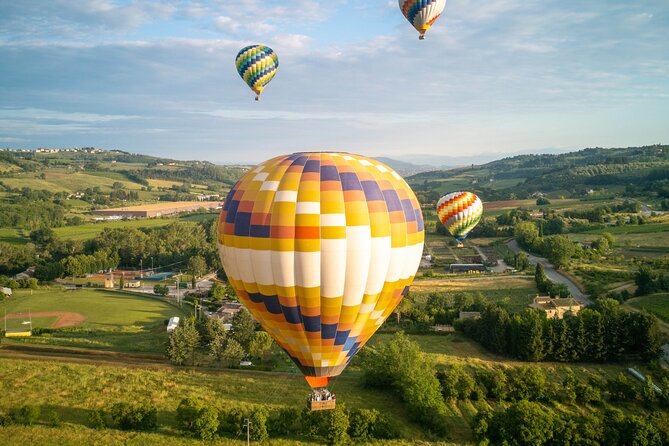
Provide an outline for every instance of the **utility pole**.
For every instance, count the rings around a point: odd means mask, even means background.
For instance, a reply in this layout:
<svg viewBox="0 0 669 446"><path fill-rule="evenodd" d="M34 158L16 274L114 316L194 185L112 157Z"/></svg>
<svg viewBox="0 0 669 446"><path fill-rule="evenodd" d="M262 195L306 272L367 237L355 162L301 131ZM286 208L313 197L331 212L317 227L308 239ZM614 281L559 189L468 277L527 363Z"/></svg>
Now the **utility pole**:
<svg viewBox="0 0 669 446"><path fill-rule="evenodd" d="M151 263L152 275L155 274L154 265L154 258L152 255L151 259Z"/></svg>
<svg viewBox="0 0 669 446"><path fill-rule="evenodd" d="M140 259L140 279L143 278L143 259Z"/></svg>
<svg viewBox="0 0 669 446"><path fill-rule="evenodd" d="M249 418L246 418L245 421L245 425L247 429L247 446L250 445L250 427L251 423Z"/></svg>
<svg viewBox="0 0 669 446"><path fill-rule="evenodd" d="M176 295L177 303L181 306L179 294L179 275L177 275L176 282Z"/></svg>

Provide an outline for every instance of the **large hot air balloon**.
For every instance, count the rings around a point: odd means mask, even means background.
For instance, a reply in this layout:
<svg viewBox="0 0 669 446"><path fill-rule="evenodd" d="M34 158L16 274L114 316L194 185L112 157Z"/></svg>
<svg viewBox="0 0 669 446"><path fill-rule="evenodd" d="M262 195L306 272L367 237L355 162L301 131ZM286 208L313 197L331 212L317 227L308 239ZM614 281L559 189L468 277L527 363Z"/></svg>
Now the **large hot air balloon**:
<svg viewBox="0 0 669 446"><path fill-rule="evenodd" d="M265 87L272 79L275 75L278 69L279 63L276 53L269 47L262 45L252 45L246 47L239 51L235 62L238 73L247 84L256 94L256 101L258 101L261 93Z"/></svg>
<svg viewBox="0 0 669 446"><path fill-rule="evenodd" d="M438 201L437 208L437 214L439 219L449 232L449 233L455 237L461 247L464 240L471 231L479 222L483 213L483 206L481 201L478 196L470 192L453 192L445 195Z"/></svg>
<svg viewBox="0 0 669 446"><path fill-rule="evenodd" d="M439 17L442 13L446 4L446 0L399 0L399 6L402 12L407 19L416 29L420 34L418 39L423 40L427 31L431 26Z"/></svg>
<svg viewBox="0 0 669 446"><path fill-rule="evenodd" d="M420 206L412 190L395 171L375 160L344 153L297 153L278 157L265 162L243 176L230 192L224 204L218 227L219 252L226 273L239 298L261 325L289 355L313 389L321 389L341 372L392 312L407 292L418 268L423 250L424 228Z"/></svg>

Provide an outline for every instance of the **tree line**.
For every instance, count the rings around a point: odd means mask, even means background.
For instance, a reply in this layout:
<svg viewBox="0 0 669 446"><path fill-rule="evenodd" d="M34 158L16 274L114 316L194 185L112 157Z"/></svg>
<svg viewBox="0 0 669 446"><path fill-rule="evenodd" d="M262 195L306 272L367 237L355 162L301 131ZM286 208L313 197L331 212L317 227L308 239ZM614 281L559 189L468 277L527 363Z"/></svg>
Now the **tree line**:
<svg viewBox="0 0 669 446"><path fill-rule="evenodd" d="M492 352L527 361L540 361L547 360L563 362L587 361L592 362L607 362L618 361L625 357L636 357L647 361L656 359L660 352L660 341L657 322L650 314L623 311L616 300L600 298L594 308L585 308L576 315L565 315L564 319L547 319L543 312L533 309L526 309L520 313L510 315L506 310L493 304L487 305L481 312L481 318L457 321L457 328Z"/></svg>

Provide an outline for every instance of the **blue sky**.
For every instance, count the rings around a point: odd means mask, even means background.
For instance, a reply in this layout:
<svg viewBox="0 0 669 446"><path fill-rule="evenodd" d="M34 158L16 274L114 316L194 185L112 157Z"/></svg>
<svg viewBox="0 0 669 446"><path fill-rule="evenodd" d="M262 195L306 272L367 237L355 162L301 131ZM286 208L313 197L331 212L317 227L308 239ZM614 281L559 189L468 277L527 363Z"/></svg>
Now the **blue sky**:
<svg viewBox="0 0 669 446"><path fill-rule="evenodd" d="M396 1L222 0L216 1L0 0L0 147L19 148L93 146L188 159L204 159L216 162L258 161L283 153L305 150L342 150L372 156L382 155L407 159L419 153L454 157L487 153L499 157L523 151L564 150L598 146L618 147L669 142L669 3L665 0L624 1L524 0L448 0L445 12L423 42L401 15ZM234 57L241 47L254 42L270 45L281 58L278 74L257 103L234 69Z"/></svg>

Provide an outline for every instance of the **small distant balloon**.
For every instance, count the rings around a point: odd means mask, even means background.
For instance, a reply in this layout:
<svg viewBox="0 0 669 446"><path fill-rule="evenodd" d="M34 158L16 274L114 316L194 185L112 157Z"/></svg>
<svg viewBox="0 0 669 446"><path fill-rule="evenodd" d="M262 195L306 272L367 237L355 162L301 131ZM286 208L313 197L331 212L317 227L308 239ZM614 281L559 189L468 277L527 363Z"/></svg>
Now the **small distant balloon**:
<svg viewBox="0 0 669 446"><path fill-rule="evenodd" d="M266 86L273 78L278 70L279 62L278 57L272 49L264 45L251 45L240 50L236 58L235 62L238 73L247 84L256 94L256 101L259 100L260 95Z"/></svg>
<svg viewBox="0 0 669 446"><path fill-rule="evenodd" d="M418 39L423 40L427 31L443 12L446 4L446 0L399 0L399 6L402 12L407 19L416 29L420 34Z"/></svg>
<svg viewBox="0 0 669 446"><path fill-rule="evenodd" d="M437 214L439 219L449 232L461 244L468 235L481 220L483 213L483 206L479 197L470 192L452 192L445 195L438 201L437 208Z"/></svg>

